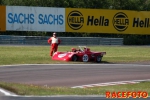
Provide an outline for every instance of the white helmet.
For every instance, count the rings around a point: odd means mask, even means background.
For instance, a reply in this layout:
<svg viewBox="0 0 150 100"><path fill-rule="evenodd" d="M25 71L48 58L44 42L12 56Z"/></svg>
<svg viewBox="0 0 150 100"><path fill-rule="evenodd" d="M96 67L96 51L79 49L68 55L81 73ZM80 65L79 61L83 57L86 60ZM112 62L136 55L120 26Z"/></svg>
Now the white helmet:
<svg viewBox="0 0 150 100"><path fill-rule="evenodd" d="M54 35L56 35L55 31L53 34Z"/></svg>

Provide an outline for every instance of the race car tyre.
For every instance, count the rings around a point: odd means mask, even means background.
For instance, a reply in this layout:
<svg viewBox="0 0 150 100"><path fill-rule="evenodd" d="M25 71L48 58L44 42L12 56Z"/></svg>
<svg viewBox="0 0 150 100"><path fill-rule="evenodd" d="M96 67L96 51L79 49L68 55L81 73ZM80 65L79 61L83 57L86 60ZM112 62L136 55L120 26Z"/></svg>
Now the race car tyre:
<svg viewBox="0 0 150 100"><path fill-rule="evenodd" d="M102 56L98 55L96 58L96 62L99 63L101 62L102 58Z"/></svg>
<svg viewBox="0 0 150 100"><path fill-rule="evenodd" d="M87 54L84 54L82 58L83 62L88 62L89 60L89 58Z"/></svg>
<svg viewBox="0 0 150 100"><path fill-rule="evenodd" d="M78 59L77 55L73 55L72 57L72 61L77 61Z"/></svg>

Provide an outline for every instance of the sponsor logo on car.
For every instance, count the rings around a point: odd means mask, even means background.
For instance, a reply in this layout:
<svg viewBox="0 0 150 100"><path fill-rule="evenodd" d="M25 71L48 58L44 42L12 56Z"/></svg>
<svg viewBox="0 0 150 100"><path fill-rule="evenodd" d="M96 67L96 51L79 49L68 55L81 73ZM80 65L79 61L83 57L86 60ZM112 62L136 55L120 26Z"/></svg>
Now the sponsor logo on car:
<svg viewBox="0 0 150 100"><path fill-rule="evenodd" d="M65 57L67 54L68 53L63 53L65 54L59 54L58 57L61 58Z"/></svg>

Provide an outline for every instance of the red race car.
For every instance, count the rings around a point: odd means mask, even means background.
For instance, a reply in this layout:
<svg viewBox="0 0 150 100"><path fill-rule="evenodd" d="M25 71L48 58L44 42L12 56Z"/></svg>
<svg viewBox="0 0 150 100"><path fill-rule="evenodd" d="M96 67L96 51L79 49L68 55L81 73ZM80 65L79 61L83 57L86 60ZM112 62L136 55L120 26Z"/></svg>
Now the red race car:
<svg viewBox="0 0 150 100"><path fill-rule="evenodd" d="M90 48L88 48L85 46L79 46L79 48L78 49L74 48L71 48L73 49L69 52L55 52L52 58L52 60L56 60L67 61L81 61L85 62L94 61L99 63L100 61L101 63L102 57L107 53L105 52L96 52L90 51Z"/></svg>

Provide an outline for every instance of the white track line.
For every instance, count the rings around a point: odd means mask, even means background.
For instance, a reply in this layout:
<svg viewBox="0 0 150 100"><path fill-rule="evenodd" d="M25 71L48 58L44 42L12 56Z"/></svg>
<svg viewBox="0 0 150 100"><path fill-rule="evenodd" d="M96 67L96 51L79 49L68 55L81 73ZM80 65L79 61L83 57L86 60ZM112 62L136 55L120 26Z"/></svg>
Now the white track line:
<svg viewBox="0 0 150 100"><path fill-rule="evenodd" d="M120 66L118 65L123 66L128 66L126 65L131 66L150 66L150 65L134 64L13 64L15 65L0 65L0 67L9 67L14 66L12 67L19 66L37 66L42 65L46 66L50 65L57 66L63 66L61 65L66 66L64 65L69 66L70 65L70 66L74 65L75 66L82 66L80 65L84 66L88 66L86 65L90 66L88 65L93 66L99 66L97 65L102 66L100 65L107 66L117 66L115 65Z"/></svg>
<svg viewBox="0 0 150 100"><path fill-rule="evenodd" d="M6 90L0 89L0 92L7 96L8 96L12 95L10 93L5 91Z"/></svg>
<svg viewBox="0 0 150 100"><path fill-rule="evenodd" d="M129 84L134 84L146 81L150 81L150 79L146 79L144 80L137 80L125 81L111 82L104 83L90 84L86 85L76 86L70 87L73 88L87 88L94 87L107 86L116 85Z"/></svg>
<svg viewBox="0 0 150 100"><path fill-rule="evenodd" d="M6 96L18 96L16 95L11 93L6 90L5 90L1 88L0 87L0 92L4 94Z"/></svg>

